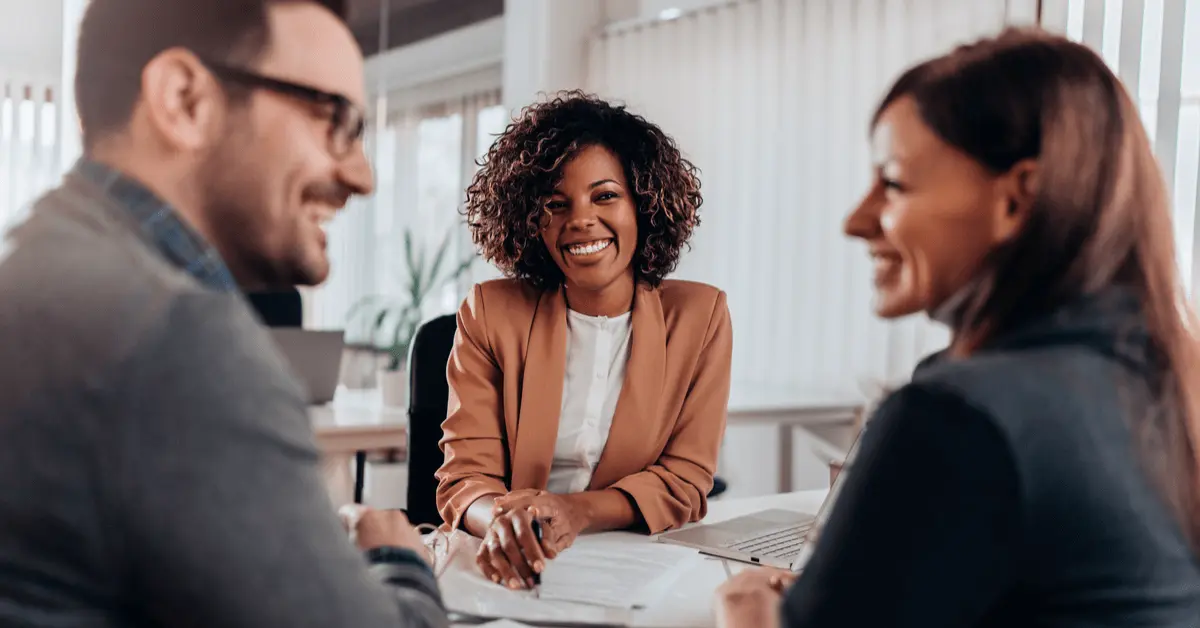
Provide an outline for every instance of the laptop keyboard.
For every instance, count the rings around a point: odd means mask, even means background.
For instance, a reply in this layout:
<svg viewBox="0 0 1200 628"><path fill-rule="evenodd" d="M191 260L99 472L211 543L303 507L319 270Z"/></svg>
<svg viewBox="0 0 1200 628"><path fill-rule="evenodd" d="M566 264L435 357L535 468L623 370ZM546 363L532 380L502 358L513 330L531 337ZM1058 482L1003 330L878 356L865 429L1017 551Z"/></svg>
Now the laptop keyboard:
<svg viewBox="0 0 1200 628"><path fill-rule="evenodd" d="M799 552L807 532L813 525L812 520L804 523L788 527L728 544L725 548L745 553L750 555L774 558L791 558Z"/></svg>

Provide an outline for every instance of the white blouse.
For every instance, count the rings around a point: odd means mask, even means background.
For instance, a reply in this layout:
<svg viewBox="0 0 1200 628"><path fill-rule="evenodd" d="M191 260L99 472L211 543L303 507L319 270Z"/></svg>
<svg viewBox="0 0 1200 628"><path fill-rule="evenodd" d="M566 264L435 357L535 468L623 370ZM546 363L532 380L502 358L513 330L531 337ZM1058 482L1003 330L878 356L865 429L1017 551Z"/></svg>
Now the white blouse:
<svg viewBox="0 0 1200 628"><path fill-rule="evenodd" d="M626 370L630 347L632 321L629 313L614 317L595 317L568 310L568 333L564 387L558 431L547 490L559 494L579 493L586 490L606 444Z"/></svg>

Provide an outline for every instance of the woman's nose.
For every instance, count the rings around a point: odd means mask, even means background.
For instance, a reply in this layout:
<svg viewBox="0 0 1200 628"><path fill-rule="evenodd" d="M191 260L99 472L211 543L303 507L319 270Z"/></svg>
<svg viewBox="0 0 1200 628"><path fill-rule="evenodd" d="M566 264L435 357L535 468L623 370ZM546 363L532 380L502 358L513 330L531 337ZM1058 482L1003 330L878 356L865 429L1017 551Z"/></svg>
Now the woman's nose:
<svg viewBox="0 0 1200 628"><path fill-rule="evenodd" d="M843 224L843 231L847 236L865 239L869 239L877 236L881 233L880 218L880 210L882 206L882 195L876 185L867 193L857 206L846 217Z"/></svg>
<svg viewBox="0 0 1200 628"><path fill-rule="evenodd" d="M568 218L568 228L580 230L585 230L593 226L598 221L596 208L591 202L579 202L573 203Z"/></svg>

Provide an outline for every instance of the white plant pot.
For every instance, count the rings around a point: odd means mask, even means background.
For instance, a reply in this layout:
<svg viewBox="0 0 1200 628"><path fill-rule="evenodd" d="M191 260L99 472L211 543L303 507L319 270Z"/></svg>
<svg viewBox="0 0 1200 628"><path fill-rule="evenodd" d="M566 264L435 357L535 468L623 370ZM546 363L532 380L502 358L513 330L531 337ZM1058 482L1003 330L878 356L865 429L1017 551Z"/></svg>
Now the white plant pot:
<svg viewBox="0 0 1200 628"><path fill-rule="evenodd" d="M377 374L377 380L381 393L384 406L394 408L407 408L407 393L408 379L406 367L395 370L380 369Z"/></svg>

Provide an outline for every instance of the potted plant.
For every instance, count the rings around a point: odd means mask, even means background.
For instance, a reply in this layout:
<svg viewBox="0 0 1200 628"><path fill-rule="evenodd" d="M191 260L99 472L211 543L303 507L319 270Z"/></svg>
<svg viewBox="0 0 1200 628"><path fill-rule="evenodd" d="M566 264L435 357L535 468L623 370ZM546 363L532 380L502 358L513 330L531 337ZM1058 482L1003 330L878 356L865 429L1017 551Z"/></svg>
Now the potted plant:
<svg viewBox="0 0 1200 628"><path fill-rule="evenodd" d="M447 270L446 260L452 239L453 228L446 234L431 257L426 257L424 247L415 243L411 230L405 229L403 240L405 265L404 276L405 288L399 296L368 296L354 305L348 314L347 334L358 336L357 343L347 339L349 346L367 344L382 354L383 362L376 375L376 382L381 391L385 406L402 408L406 403L408 349L418 327L423 320L426 300L435 290L457 281L474 264L475 256L461 260Z"/></svg>

